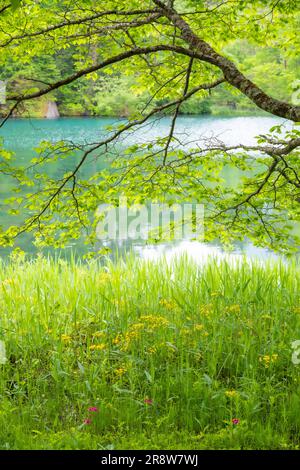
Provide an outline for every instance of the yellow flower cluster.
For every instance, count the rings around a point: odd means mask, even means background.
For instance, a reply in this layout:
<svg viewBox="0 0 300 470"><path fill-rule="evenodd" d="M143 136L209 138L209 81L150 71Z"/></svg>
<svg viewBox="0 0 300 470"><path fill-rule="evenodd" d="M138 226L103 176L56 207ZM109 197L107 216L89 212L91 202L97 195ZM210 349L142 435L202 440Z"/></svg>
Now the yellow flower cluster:
<svg viewBox="0 0 300 470"><path fill-rule="evenodd" d="M202 331L204 329L204 325L202 324L198 324L194 325L194 330L198 331Z"/></svg>
<svg viewBox="0 0 300 470"><path fill-rule="evenodd" d="M232 313L236 314L240 313L241 309L239 304L233 304L235 305L227 306L225 309L227 313Z"/></svg>
<svg viewBox="0 0 300 470"><path fill-rule="evenodd" d="M115 374L119 377L123 376L127 371L127 368L123 367L121 367L115 370Z"/></svg>
<svg viewBox="0 0 300 470"><path fill-rule="evenodd" d="M61 340L66 343L69 343L72 339L72 337L71 336L66 334L62 334L61 336Z"/></svg>
<svg viewBox="0 0 300 470"><path fill-rule="evenodd" d="M225 392L225 395L230 398L234 398L238 396L238 392L235 390L229 390Z"/></svg>
<svg viewBox="0 0 300 470"><path fill-rule="evenodd" d="M140 317L140 321L142 322L143 326L145 326L149 329L155 329L168 326L169 325L169 321L165 318L161 316L151 315L144 315Z"/></svg>
<svg viewBox="0 0 300 470"><path fill-rule="evenodd" d="M267 355L261 356L259 357L259 361L263 363L265 367L265 368L269 368L270 364L276 362L278 358L278 354L273 354L271 355Z"/></svg>
<svg viewBox="0 0 300 470"><path fill-rule="evenodd" d="M123 351L127 351L130 346L130 344L141 337L142 331L146 331L151 332L162 327L165 327L169 325L169 321L165 318L161 316L151 315L144 315L139 318L140 321L132 324L127 331L123 333L119 333L112 341L114 345L120 345L120 349Z"/></svg>
<svg viewBox="0 0 300 470"><path fill-rule="evenodd" d="M3 280L0 284L0 287L8 287L14 284L14 280L12 279L7 279Z"/></svg>
<svg viewBox="0 0 300 470"><path fill-rule="evenodd" d="M180 334L184 336L190 335L190 329L189 329L185 327L186 328L182 328L180 331Z"/></svg>
<svg viewBox="0 0 300 470"><path fill-rule="evenodd" d="M159 303L162 306L168 310L173 310L177 308L178 306L176 302L172 300L168 299L161 299Z"/></svg>
<svg viewBox="0 0 300 470"><path fill-rule="evenodd" d="M98 344L94 344L89 347L90 350L93 351L101 351L105 349L106 348L106 344L105 343L102 343Z"/></svg>
<svg viewBox="0 0 300 470"><path fill-rule="evenodd" d="M131 326L130 330L133 331L139 331L143 329L145 325L143 324L145 323L138 322L140 323L135 323Z"/></svg>
<svg viewBox="0 0 300 470"><path fill-rule="evenodd" d="M119 334L114 338L112 342L116 345L120 345L120 350L122 351L126 351L129 349L130 345L132 342L140 337L140 334L139 330L138 330L133 329L123 334Z"/></svg>
<svg viewBox="0 0 300 470"><path fill-rule="evenodd" d="M204 325L200 324L197 324L193 326L194 331L198 331L202 332L202 336L208 337L207 336L210 334L205 330L204 329ZM192 331L191 328L183 327L180 331L180 335L185 336L190 336ZM190 337L189 340L190 342Z"/></svg>
<svg viewBox="0 0 300 470"><path fill-rule="evenodd" d="M206 316L210 316L213 310L213 305L211 304L207 304L200 306L200 314Z"/></svg>
<svg viewBox="0 0 300 470"><path fill-rule="evenodd" d="M106 333L102 331L98 331L94 333L91 335L95 338L101 338L106 336Z"/></svg>
<svg viewBox="0 0 300 470"><path fill-rule="evenodd" d="M117 345L121 343L122 341L122 335L120 334L118 334L112 341L113 344Z"/></svg>

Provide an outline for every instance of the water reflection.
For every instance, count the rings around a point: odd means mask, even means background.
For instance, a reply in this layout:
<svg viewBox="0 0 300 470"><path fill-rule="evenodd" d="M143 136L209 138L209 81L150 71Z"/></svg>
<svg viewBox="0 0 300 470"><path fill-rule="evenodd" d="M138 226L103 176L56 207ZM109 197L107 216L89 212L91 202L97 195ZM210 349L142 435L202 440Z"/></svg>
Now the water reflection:
<svg viewBox="0 0 300 470"><path fill-rule="evenodd" d="M235 242L233 248L225 250L218 241L210 243L204 243L186 240L169 243L151 244L127 240L118 242L105 242L101 245L97 245L97 249L106 248L110 249L110 258L115 259L122 257L131 252L145 260L154 261L158 261L163 258L170 262L175 259L184 255L190 258L199 264L203 264L211 257L234 262L245 257L249 259L263 262L269 259L279 259L278 255L271 251L263 248L255 247L253 244L245 242Z"/></svg>

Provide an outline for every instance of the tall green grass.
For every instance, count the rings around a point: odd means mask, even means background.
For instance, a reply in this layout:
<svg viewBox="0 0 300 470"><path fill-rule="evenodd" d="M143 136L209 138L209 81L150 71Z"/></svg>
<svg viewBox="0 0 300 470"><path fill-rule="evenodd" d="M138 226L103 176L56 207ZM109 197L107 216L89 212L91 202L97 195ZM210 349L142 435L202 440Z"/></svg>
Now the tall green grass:
<svg viewBox="0 0 300 470"><path fill-rule="evenodd" d="M7 362L0 366L0 449L66 448L148 448L225 449L298 448L300 436L300 366L293 364L291 342L300 339L300 268L295 264L247 262L241 259L234 264L213 259L201 267L184 257L169 264L164 260L154 263L131 258L102 266L94 262L86 264L41 258L31 262L14 261L0 264L0 339L5 342Z"/></svg>

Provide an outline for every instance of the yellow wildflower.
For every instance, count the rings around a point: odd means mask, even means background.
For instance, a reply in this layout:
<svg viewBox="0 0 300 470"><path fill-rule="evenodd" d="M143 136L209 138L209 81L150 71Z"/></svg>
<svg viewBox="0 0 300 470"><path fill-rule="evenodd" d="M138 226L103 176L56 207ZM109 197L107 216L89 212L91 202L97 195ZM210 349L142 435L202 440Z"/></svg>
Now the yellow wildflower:
<svg viewBox="0 0 300 470"><path fill-rule="evenodd" d="M145 325L143 324L145 323L134 323L131 327L132 331L133 329L134 331L143 329Z"/></svg>
<svg viewBox="0 0 300 470"><path fill-rule="evenodd" d="M226 311L229 313L236 313L234 314L240 313L240 311L241 309L239 304L233 304L235 305L228 306L226 307Z"/></svg>
<svg viewBox="0 0 300 470"><path fill-rule="evenodd" d="M161 316L151 315L144 315L140 317L140 320L145 323L146 323L147 327L149 328L149 327L153 329L156 328L164 327L169 325L169 321L165 318Z"/></svg>
<svg viewBox="0 0 300 470"><path fill-rule="evenodd" d="M112 340L113 344L117 345L121 343L122 339L122 337L119 333L113 340L113 342Z"/></svg>
<svg viewBox="0 0 300 470"><path fill-rule="evenodd" d="M159 303L162 306L168 310L173 310L177 308L177 303L175 301L166 299L161 299Z"/></svg>
<svg viewBox="0 0 300 470"><path fill-rule="evenodd" d="M186 328L182 328L180 331L180 334L184 335L188 335L190 334L190 330L189 329L185 327Z"/></svg>
<svg viewBox="0 0 300 470"><path fill-rule="evenodd" d="M203 330L204 329L204 325L202 324L198 324L194 325L194 330L199 331Z"/></svg>
<svg viewBox="0 0 300 470"><path fill-rule="evenodd" d="M278 354L274 354L270 355L264 355L259 357L259 361L263 363L265 367L265 368L269 368L270 364L276 362L278 358Z"/></svg>
<svg viewBox="0 0 300 470"><path fill-rule="evenodd" d="M6 279L1 282L1 287L7 287L13 284L14 284L14 280L12 279Z"/></svg>
<svg viewBox="0 0 300 470"><path fill-rule="evenodd" d="M132 340L139 338L140 334L139 336L139 331L131 330L133 331L130 331L126 332L124 336L125 340L130 342Z"/></svg>
<svg viewBox="0 0 300 470"><path fill-rule="evenodd" d="M92 334L92 336L96 338L99 338L105 336L105 332L101 331L98 331Z"/></svg>
<svg viewBox="0 0 300 470"><path fill-rule="evenodd" d="M127 371L127 368L123 367L121 367L115 370L116 375L120 377L124 375Z"/></svg>
<svg viewBox="0 0 300 470"><path fill-rule="evenodd" d="M99 344L94 344L89 347L90 350L93 351L101 351L105 349L106 347L105 343L101 343Z"/></svg>
<svg viewBox="0 0 300 470"><path fill-rule="evenodd" d="M225 395L230 398L234 398L238 396L238 392L235 390L229 390L225 392Z"/></svg>
<svg viewBox="0 0 300 470"><path fill-rule="evenodd" d="M140 338L140 332L137 330L127 331L124 335L118 335L118 337L113 340L114 345L115 344L119 344L121 345L120 349L123 351L127 351L129 348L131 343Z"/></svg>
<svg viewBox="0 0 300 470"><path fill-rule="evenodd" d="M201 306L200 307L200 313L203 315L208 316L212 313L213 309L213 308L212 304L206 304Z"/></svg>
<svg viewBox="0 0 300 470"><path fill-rule="evenodd" d="M162 327L169 325L169 321L163 317L154 315L144 315L139 318L140 321L131 325L128 330L122 334L120 333L112 340L113 344L117 345L121 345L120 349L123 351L127 351L133 342L140 339L142 335L144 329L151 332Z"/></svg>
<svg viewBox="0 0 300 470"><path fill-rule="evenodd" d="M66 343L70 342L72 338L71 336L66 334L62 334L61 336L61 340Z"/></svg>

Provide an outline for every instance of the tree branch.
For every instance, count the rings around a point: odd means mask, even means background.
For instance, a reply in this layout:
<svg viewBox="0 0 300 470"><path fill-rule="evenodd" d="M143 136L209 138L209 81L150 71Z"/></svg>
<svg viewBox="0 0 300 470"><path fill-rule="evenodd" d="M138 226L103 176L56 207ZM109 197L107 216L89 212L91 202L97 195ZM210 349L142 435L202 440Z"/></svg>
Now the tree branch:
<svg viewBox="0 0 300 470"><path fill-rule="evenodd" d="M135 10L129 11L109 10L100 12L83 18L79 18L74 20L68 20L61 23L44 28L37 31L25 33L12 37L8 40L0 45L0 47L6 47L13 42L19 40L31 38L36 37L50 33L60 29L72 26L79 25L83 25L94 20L108 16L114 15L119 16L130 16L148 14L153 14L156 16L153 19L162 15L155 13L157 11L154 9L149 9L147 10ZM3 9L3 11L10 6L9 5ZM0 13L2 12L0 9Z"/></svg>
<svg viewBox="0 0 300 470"><path fill-rule="evenodd" d="M71 180L74 182L74 179L90 154L102 147L107 147L111 142L115 141L125 132L133 128L146 122L154 115L171 107L176 106L189 98L200 90L206 90L214 88L220 84L223 83L224 79L220 79L210 84L203 84L194 88L177 100L168 103L155 108L145 116L138 120L132 121L123 126L112 135L106 139L94 145L84 152L84 154L75 168L61 183L55 190L44 206L38 214L32 217L28 224L23 227L17 234L16 237L27 231L36 223L37 223L50 207L53 202ZM74 192L74 186L72 190Z"/></svg>
<svg viewBox="0 0 300 470"><path fill-rule="evenodd" d="M163 11L165 15L180 32L183 39L190 45L191 49L202 56L200 60L207 62L216 66L222 71L228 83L235 87L251 100L260 108L274 115L288 119L296 122L300 121L300 107L291 105L287 103L278 100L269 96L256 85L244 76L238 69L233 62L218 53L206 42L197 36L186 21L172 8L164 3L160 0L151 0Z"/></svg>
<svg viewBox="0 0 300 470"><path fill-rule="evenodd" d="M11 95L6 97L7 101L16 101L21 102L40 97L47 94L52 91L69 84L80 78L93 72L97 71L114 64L135 56L141 56L144 54L149 54L161 51L169 51L192 57L196 56L193 52L180 46L172 46L163 44L150 47L137 47L109 58L100 63L91 66L81 70L72 75L50 85L46 88L27 95Z"/></svg>

